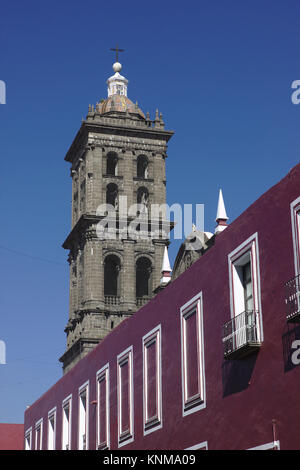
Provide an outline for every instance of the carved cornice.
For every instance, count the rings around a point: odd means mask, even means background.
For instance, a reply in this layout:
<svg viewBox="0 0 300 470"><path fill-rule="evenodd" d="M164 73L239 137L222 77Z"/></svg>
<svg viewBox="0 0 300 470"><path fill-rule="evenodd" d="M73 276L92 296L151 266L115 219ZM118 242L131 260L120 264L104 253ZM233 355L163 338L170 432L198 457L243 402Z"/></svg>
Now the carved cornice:
<svg viewBox="0 0 300 470"><path fill-rule="evenodd" d="M165 154L166 144L175 132L162 129L145 127L143 128L133 126L133 127L125 125L121 122L119 124L99 123L83 121L81 126L74 139L65 157L65 161L73 162L79 158L83 158L86 151L92 149L97 146L104 147L118 147L124 150L134 148L138 150L150 151L157 147L161 149L160 153ZM89 133L93 133L97 136L92 140Z"/></svg>

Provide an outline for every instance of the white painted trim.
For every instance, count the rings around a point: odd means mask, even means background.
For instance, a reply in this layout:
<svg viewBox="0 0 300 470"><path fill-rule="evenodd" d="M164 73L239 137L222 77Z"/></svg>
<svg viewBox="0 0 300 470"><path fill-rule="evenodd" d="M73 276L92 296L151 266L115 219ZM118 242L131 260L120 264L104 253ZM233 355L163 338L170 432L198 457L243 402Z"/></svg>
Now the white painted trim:
<svg viewBox="0 0 300 470"><path fill-rule="evenodd" d="M199 450L203 449L208 450L208 442L206 441L204 441L200 443L192 446L185 449L183 450Z"/></svg>
<svg viewBox="0 0 300 470"><path fill-rule="evenodd" d="M260 445L252 448L246 449L249 450L267 450L274 449L275 446L278 449L276 450L280 450L280 441L278 440L266 444Z"/></svg>
<svg viewBox="0 0 300 470"><path fill-rule="evenodd" d="M48 412L47 431L47 450L55 450L56 448L56 435L57 415L57 407L55 406L49 411ZM53 437L53 444L52 442L53 448L49 449L50 443L50 436L49 431L50 421L53 416L54 418Z"/></svg>
<svg viewBox="0 0 300 470"><path fill-rule="evenodd" d="M161 325L159 325L143 336L142 340L143 356L143 429L144 435L147 435L161 428L162 428L162 382L161 353ZM156 356L157 376L157 420L155 424L147 429L147 385L146 381L147 363L147 345L155 340L157 344Z"/></svg>
<svg viewBox="0 0 300 470"><path fill-rule="evenodd" d="M42 450L43 436L43 418L40 418L35 424L35 450L40 450ZM37 446L37 431L40 426L40 448L38 449Z"/></svg>
<svg viewBox="0 0 300 470"><path fill-rule="evenodd" d="M118 412L118 448L122 447L126 445L134 440L134 395L133 372L133 346L130 346L125 350L117 356L117 390ZM130 408L129 413L129 431L128 438L122 439L121 434L121 404L122 406L121 394L120 366L128 360L129 370L129 404Z"/></svg>
<svg viewBox="0 0 300 470"><path fill-rule="evenodd" d="M79 387L78 392L78 422L77 443L77 450L81 450L83 449L79 449L80 439L80 404L81 394L82 396L85 392L86 394L86 400L85 421L85 426L86 446L86 450L88 450L89 446L89 380L83 384Z"/></svg>
<svg viewBox="0 0 300 470"><path fill-rule="evenodd" d="M299 231L300 227L300 197L299 197L290 204L291 216L292 235L293 243L294 262L295 276L300 275L300 235Z"/></svg>
<svg viewBox="0 0 300 470"><path fill-rule="evenodd" d="M181 364L182 386L182 416L186 416L190 414L198 411L206 407L206 388L205 371L204 348L203 319L203 304L202 291L195 296L183 305L180 309L181 342ZM185 339L184 317L186 317L196 309L197 321L198 352L199 382L200 388L199 393L200 395L193 405L188 406L186 402L187 400L186 392L187 388L186 372Z"/></svg>
<svg viewBox="0 0 300 470"><path fill-rule="evenodd" d="M256 232L230 253L228 255L229 282L230 296L230 302L231 318L234 318L235 314L234 289L233 270L234 265L236 265L239 259L240 259L248 253L250 254L252 275L254 310L259 311L259 324L258 339L262 342L264 338L263 331L262 311L261 300L261 290L260 269L259 254L258 233Z"/></svg>
<svg viewBox="0 0 300 470"><path fill-rule="evenodd" d="M24 437L24 449L27 450L32 450L32 426L26 430ZM27 440L29 436L29 444L27 447Z"/></svg>
<svg viewBox="0 0 300 470"><path fill-rule="evenodd" d="M64 408L69 405L69 419L68 428L69 428L68 432L69 440L68 439L69 450L71 450L72 436L71 437L72 427L72 394L69 394L62 402L62 419L61 426L62 424L61 441L61 449L64 450L63 447L63 443L64 437L63 433L64 425L63 427L64 419Z"/></svg>
<svg viewBox="0 0 300 470"><path fill-rule="evenodd" d="M110 449L110 392L109 369L109 362L101 368L101 369L97 371L96 376L96 384L97 408L96 431L97 435L96 440L96 450L100 444L100 437L99 433L100 429L100 422L99 407L100 403L99 398L99 393L100 389L99 385L99 381L105 376L106 386L106 434L106 446L102 450L106 450Z"/></svg>

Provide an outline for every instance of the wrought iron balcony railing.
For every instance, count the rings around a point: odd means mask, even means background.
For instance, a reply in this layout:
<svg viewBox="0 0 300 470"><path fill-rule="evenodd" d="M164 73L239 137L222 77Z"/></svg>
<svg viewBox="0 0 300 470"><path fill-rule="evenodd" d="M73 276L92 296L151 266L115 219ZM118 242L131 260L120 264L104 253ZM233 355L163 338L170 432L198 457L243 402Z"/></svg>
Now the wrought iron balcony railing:
<svg viewBox="0 0 300 470"><path fill-rule="evenodd" d="M120 296L109 295L105 295L105 304L111 306L115 305L119 305L120 303Z"/></svg>
<svg viewBox="0 0 300 470"><path fill-rule="evenodd" d="M286 314L286 318L288 322L300 322L300 274L292 279L285 283L285 292Z"/></svg>
<svg viewBox="0 0 300 470"><path fill-rule="evenodd" d="M257 350L261 344L260 339L259 316L259 312L253 310L251 311L245 311L234 317L223 325L223 342L224 358L226 359L241 358Z"/></svg>

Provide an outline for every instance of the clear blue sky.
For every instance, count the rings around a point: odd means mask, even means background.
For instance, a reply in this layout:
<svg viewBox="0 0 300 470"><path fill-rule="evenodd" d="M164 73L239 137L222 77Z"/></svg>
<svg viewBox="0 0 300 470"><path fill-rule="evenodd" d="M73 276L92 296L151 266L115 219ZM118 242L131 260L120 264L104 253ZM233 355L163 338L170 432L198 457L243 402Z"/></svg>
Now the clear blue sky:
<svg viewBox="0 0 300 470"><path fill-rule="evenodd" d="M63 375L58 359L65 350L65 334L63 330L68 318L68 276L67 253L61 246L70 229L71 178L64 156L91 104L106 96L106 80L112 73L113 53L108 50L117 43L126 50L122 55L123 73L129 80L128 96L153 118L156 107L161 111L167 128L176 131L169 145L167 164L167 199L169 203L205 203L205 230L214 231L218 191L222 187L230 222L299 162L300 136L300 107L291 103L291 83L300 77L299 39L300 23L300 5L298 1L240 0L193 1L175 2L170 0L145 2L132 0L128 2L72 1L12 1L1 4L0 19L0 40L1 54L0 77L7 84L7 105L0 105L0 207L2 220L0 238L0 337L7 345L7 365L0 365L0 422L22 422L25 406L32 403ZM175 258L179 243L173 243L170 249L171 263Z"/></svg>

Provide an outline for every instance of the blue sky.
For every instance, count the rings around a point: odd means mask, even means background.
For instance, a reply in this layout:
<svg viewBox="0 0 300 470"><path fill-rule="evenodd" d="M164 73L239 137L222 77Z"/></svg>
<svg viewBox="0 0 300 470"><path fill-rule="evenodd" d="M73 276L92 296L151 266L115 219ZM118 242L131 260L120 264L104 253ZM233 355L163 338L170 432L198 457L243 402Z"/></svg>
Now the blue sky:
<svg viewBox="0 0 300 470"><path fill-rule="evenodd" d="M0 422L22 422L26 405L31 404L63 375L58 359L65 350L64 328L68 314L68 274L67 253L61 246L70 228L71 181L64 157L90 105L106 97L106 80L112 73L113 54L109 49L117 43L126 50L121 56L122 72L129 80L128 96L153 118L157 107L161 111L167 128L176 131L169 144L167 164L167 203L205 204L205 230L214 232L218 192L222 188L228 215L231 222L264 192L278 181L299 161L300 106L291 103L292 82L300 78L299 42L300 4L296 1L244 0L188 1L177 3L168 0L147 2L135 1L123 2L75 1L13 1L2 3L0 15L0 42L1 52L0 77L7 85L7 103L0 106L0 208L1 212L0 257L0 338L7 346L7 364L0 366ZM180 242L173 242L170 248L171 264L175 258Z"/></svg>

